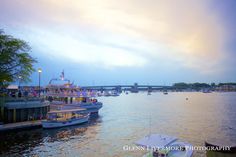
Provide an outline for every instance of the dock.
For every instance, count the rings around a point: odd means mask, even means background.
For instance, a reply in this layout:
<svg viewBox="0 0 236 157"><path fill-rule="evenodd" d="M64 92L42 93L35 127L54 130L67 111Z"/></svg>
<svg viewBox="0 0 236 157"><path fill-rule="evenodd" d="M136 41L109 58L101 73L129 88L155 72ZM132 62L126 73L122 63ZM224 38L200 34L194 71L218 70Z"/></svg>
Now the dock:
<svg viewBox="0 0 236 157"><path fill-rule="evenodd" d="M21 130L28 129L37 128L41 128L42 126L41 120L37 120L33 121L28 121L22 122L12 123L4 124L0 126L0 132L10 131Z"/></svg>

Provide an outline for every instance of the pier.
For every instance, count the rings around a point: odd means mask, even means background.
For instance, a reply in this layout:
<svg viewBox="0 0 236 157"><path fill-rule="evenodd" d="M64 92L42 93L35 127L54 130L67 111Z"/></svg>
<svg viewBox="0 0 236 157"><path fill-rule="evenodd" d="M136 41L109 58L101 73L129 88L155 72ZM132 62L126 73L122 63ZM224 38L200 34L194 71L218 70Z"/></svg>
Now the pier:
<svg viewBox="0 0 236 157"><path fill-rule="evenodd" d="M0 121L6 123L14 123L19 122L36 120L45 119L48 111L49 111L49 102L44 100L44 99L36 97L4 97L6 98L1 98L0 109L1 109L0 116Z"/></svg>
<svg viewBox="0 0 236 157"><path fill-rule="evenodd" d="M27 121L14 123L10 123L2 125L0 125L0 132L10 131L17 130L21 130L35 128L40 128L42 127L41 120L37 120L33 121Z"/></svg>

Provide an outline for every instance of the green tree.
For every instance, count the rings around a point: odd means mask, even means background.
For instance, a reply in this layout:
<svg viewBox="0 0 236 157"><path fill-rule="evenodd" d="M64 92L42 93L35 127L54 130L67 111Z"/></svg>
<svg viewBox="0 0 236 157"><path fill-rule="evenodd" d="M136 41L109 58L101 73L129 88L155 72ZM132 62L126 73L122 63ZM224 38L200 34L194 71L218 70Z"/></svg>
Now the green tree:
<svg viewBox="0 0 236 157"><path fill-rule="evenodd" d="M9 83L9 82L18 81L20 78L22 82L26 82L30 81L29 77L34 70L33 65L36 61L33 57L31 57L28 53L31 49L28 44L24 41L5 34L1 29L0 32L0 88L5 87L3 86Z"/></svg>
<svg viewBox="0 0 236 157"><path fill-rule="evenodd" d="M211 83L211 87L215 87L217 85L214 83L215 82Z"/></svg>
<svg viewBox="0 0 236 157"><path fill-rule="evenodd" d="M176 83L172 86L175 88L180 89L185 89L190 88L190 85L186 83L182 82L178 83Z"/></svg>

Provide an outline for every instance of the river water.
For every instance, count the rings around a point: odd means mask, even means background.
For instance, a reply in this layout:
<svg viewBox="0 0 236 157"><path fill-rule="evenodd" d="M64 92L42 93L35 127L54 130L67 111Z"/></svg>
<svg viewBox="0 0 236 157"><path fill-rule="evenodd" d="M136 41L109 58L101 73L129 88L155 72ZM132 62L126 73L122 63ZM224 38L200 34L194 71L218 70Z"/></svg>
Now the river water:
<svg viewBox="0 0 236 157"><path fill-rule="evenodd" d="M62 156L95 157L127 157L142 156L145 152L140 150L134 149L134 142L139 139L150 133L167 134L173 136L179 137L182 141L186 141L195 146L203 146L206 139L215 139L220 140L226 143L236 143L236 93L214 93L186 92L170 92L167 96L160 92L149 94L145 93L129 94L122 94L118 97L100 97L97 99L103 103L103 107L100 111L98 117L94 117L86 124L50 130L38 129L27 131L10 132L0 135L0 152L1 156L53 156L58 157ZM205 151L194 151L194 157L206 157Z"/></svg>

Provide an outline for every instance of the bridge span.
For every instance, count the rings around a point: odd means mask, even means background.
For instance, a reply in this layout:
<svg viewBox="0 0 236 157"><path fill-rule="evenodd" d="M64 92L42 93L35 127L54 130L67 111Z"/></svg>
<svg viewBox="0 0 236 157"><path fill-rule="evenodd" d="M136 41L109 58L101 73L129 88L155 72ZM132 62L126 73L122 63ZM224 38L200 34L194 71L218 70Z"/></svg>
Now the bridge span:
<svg viewBox="0 0 236 157"><path fill-rule="evenodd" d="M173 87L171 86L155 85L139 85L136 83L133 85L103 85L99 86L101 85L93 86L81 86L82 89L96 90L103 91L108 90L112 90L123 91L121 90L131 91L136 92L134 91L148 90L146 91L159 90L165 90L170 89Z"/></svg>

